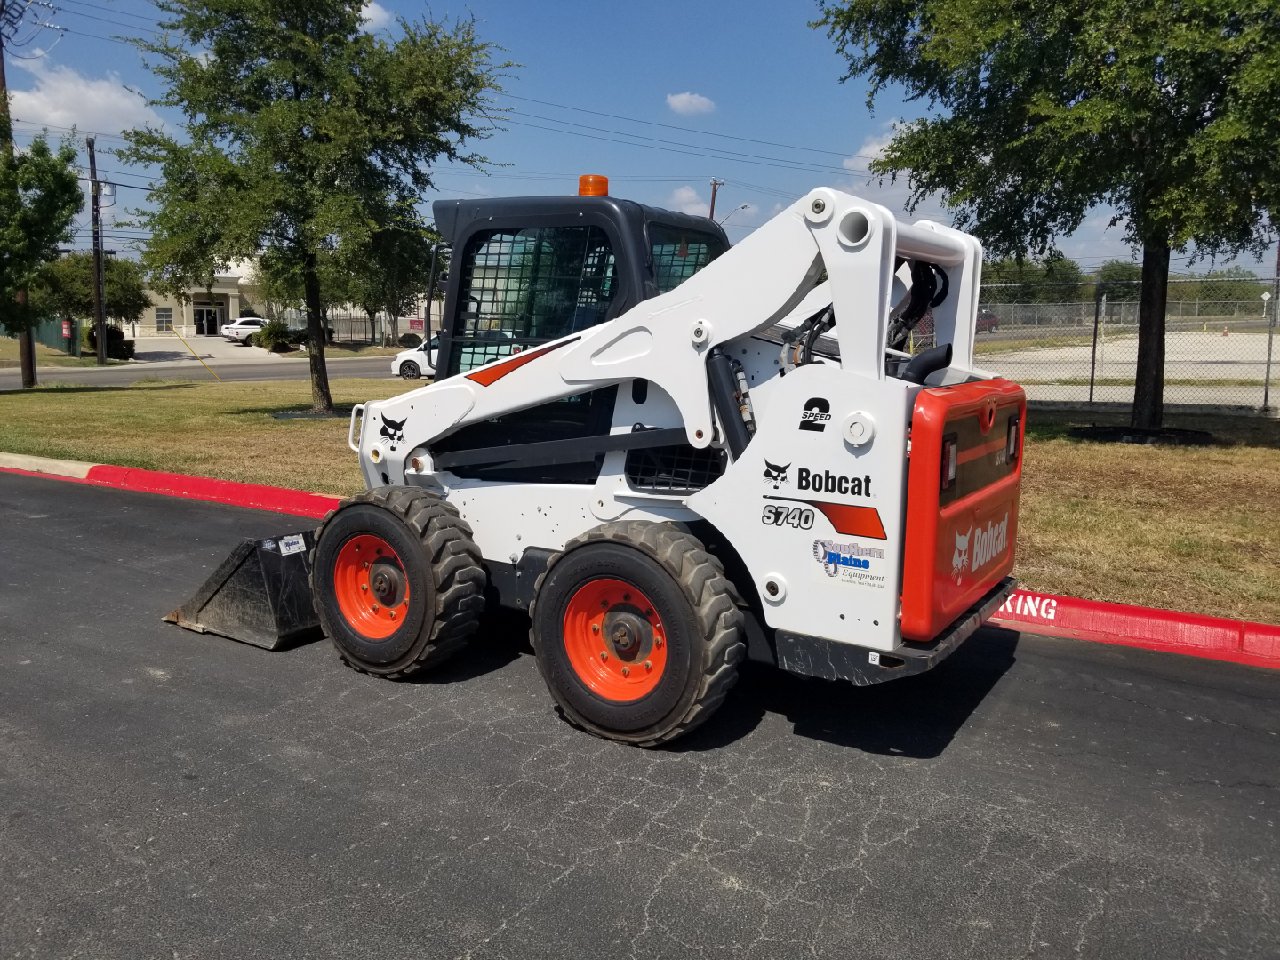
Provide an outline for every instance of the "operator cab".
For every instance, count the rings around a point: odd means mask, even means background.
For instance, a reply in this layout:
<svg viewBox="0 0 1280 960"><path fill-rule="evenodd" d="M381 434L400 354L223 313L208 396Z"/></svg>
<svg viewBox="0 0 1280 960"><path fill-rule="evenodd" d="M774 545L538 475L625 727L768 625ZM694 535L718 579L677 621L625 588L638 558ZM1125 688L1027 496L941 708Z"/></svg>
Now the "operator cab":
<svg viewBox="0 0 1280 960"><path fill-rule="evenodd" d="M445 322L438 368L441 378L464 373L495 360L616 318L640 302L675 288L729 249L725 233L710 219L651 207L607 195L607 180L590 174L581 179L579 196L513 198L434 202L435 224L454 250L446 291Z"/></svg>

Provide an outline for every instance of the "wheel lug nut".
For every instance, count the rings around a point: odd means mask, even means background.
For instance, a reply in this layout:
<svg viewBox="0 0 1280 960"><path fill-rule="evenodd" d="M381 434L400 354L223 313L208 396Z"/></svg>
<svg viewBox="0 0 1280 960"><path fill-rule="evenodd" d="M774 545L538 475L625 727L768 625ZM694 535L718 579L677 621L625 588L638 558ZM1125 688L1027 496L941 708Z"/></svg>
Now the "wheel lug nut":
<svg viewBox="0 0 1280 960"><path fill-rule="evenodd" d="M646 670L652 670L652 662L649 660L644 661L644 666Z"/></svg>
<svg viewBox="0 0 1280 960"><path fill-rule="evenodd" d="M380 609L379 605L375 604L373 604L371 608L372 612L376 612Z"/></svg>
<svg viewBox="0 0 1280 960"><path fill-rule="evenodd" d="M395 611L394 610L390 611L389 610L389 615L390 619L395 620L397 615Z"/></svg>
<svg viewBox="0 0 1280 960"><path fill-rule="evenodd" d="M369 588L368 584L361 583L360 587L362 591L367 591Z"/></svg>
<svg viewBox="0 0 1280 960"><path fill-rule="evenodd" d="M595 635L600 633L600 626L597 624L592 624L592 631Z"/></svg>
<svg viewBox="0 0 1280 960"><path fill-rule="evenodd" d="M607 661L608 657L607 651L601 651L600 656L602 662Z"/></svg>
<svg viewBox="0 0 1280 960"><path fill-rule="evenodd" d="M621 672L624 677L628 677L630 673L629 667L623 666Z"/></svg>
<svg viewBox="0 0 1280 960"><path fill-rule="evenodd" d="M656 637L654 641L656 647L662 647L664 643L663 637Z"/></svg>

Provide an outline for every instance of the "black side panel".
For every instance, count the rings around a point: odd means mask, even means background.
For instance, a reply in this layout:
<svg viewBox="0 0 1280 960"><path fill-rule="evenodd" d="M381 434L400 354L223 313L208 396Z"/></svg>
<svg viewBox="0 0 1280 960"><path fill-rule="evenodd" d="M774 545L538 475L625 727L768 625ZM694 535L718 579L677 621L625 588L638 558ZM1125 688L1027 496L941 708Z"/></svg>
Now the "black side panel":
<svg viewBox="0 0 1280 960"><path fill-rule="evenodd" d="M516 564L493 561L486 561L485 565L488 576L488 582L497 602L502 606L527 612L532 604L537 579L546 569L554 551L541 548L528 548Z"/></svg>
<svg viewBox="0 0 1280 960"><path fill-rule="evenodd" d="M617 388L612 386L516 412L466 427L432 445L432 454L464 451L504 445L575 439L608 435L610 431ZM457 476L484 480L539 483L595 483L603 463L603 454L588 463L537 465L459 466L450 470Z"/></svg>

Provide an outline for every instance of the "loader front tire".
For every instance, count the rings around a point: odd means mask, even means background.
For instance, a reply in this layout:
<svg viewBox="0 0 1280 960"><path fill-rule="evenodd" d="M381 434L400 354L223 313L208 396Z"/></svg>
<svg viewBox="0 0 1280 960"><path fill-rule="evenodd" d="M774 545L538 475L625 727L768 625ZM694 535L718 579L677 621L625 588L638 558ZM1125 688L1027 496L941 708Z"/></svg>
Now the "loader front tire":
<svg viewBox="0 0 1280 960"><path fill-rule="evenodd" d="M737 677L738 664L745 656L744 621L720 563L689 533L673 524L630 520L602 525L570 542L551 562L537 583L532 611L532 641L541 673L564 719L600 737L645 747L667 743L699 726L720 704Z"/></svg>
<svg viewBox="0 0 1280 960"><path fill-rule="evenodd" d="M325 634L332 640L342 660L357 671L397 679L440 663L459 650L474 632L484 605L485 573L470 529L454 507L434 493L413 487L389 486L368 491L347 501L323 520L311 558L311 581L316 610Z"/></svg>

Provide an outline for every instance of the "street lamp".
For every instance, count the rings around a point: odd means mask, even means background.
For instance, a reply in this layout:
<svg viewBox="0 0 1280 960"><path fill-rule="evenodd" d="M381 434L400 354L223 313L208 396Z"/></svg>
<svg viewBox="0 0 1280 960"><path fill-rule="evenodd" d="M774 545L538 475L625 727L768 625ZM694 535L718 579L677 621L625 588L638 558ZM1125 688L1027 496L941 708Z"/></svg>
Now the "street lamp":
<svg viewBox="0 0 1280 960"><path fill-rule="evenodd" d="M718 225L722 226L735 214L750 207L750 203L743 203L733 210L721 220L717 221Z"/></svg>

